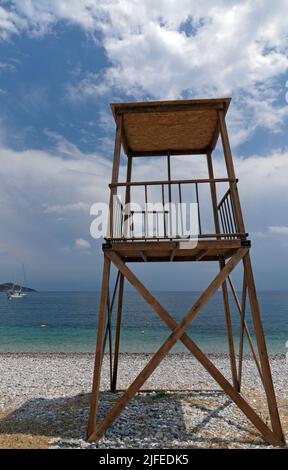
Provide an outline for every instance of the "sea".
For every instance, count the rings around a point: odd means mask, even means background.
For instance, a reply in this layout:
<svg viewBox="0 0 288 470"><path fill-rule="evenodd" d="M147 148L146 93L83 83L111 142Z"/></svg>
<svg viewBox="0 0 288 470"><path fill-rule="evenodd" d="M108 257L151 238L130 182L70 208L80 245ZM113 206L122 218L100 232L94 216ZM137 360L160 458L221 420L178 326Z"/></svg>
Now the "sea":
<svg viewBox="0 0 288 470"><path fill-rule="evenodd" d="M25 298L9 301L4 293L0 293L0 352L95 352L98 312L100 292L30 292ZM139 353L156 351L171 331L136 292L126 290L124 297L121 343L121 351ZM221 291L217 293L190 326L188 333L205 353L218 353L229 352L226 332L226 324ZM258 293L267 344L269 353L286 353L288 349L288 291L264 291ZM153 293L161 304L166 308L176 321L180 321L202 292L160 292ZM239 345L240 316L231 294L231 309L236 351ZM247 321L253 337L253 326L248 304L247 313ZM179 341L171 352L185 351L184 347ZM112 319L113 340L114 341L116 309L114 309ZM246 338L245 351L250 349Z"/></svg>

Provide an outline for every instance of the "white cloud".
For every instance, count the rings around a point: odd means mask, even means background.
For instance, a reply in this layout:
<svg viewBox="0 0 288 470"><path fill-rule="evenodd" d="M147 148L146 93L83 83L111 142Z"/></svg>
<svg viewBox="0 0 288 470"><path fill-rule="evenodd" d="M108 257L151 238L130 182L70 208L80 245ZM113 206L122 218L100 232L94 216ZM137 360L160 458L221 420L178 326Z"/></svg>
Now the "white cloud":
<svg viewBox="0 0 288 470"><path fill-rule="evenodd" d="M284 235L288 235L288 226L270 226L269 229L270 232L274 234Z"/></svg>
<svg viewBox="0 0 288 470"><path fill-rule="evenodd" d="M0 5L0 39L7 40L11 34L17 34L22 30L27 27L27 23L25 19L15 12L13 11L9 11L4 8Z"/></svg>
<svg viewBox="0 0 288 470"><path fill-rule="evenodd" d="M86 251L90 249L91 247L91 246L90 242L84 239L80 238L79 238L75 240L75 247L80 250L84 250Z"/></svg>
<svg viewBox="0 0 288 470"><path fill-rule="evenodd" d="M212 0L195 1L187 0L172 1L136 0L22 0L13 0L13 8L0 10L2 37L25 30L32 34L45 34L58 20L78 25L89 33L101 32L103 48L111 65L99 76L90 72L75 85L67 85L68 96L75 101L81 98L114 93L123 93L137 99L170 99L188 97L232 95L234 99L229 119L233 143L238 144L249 138L259 126L277 133L287 118L288 107L285 101L285 90L279 87L279 77L286 73L288 65L287 50L288 43L287 26L288 5L286 0L279 0L276 4L267 0L219 1L216 6Z"/></svg>
<svg viewBox="0 0 288 470"><path fill-rule="evenodd" d="M44 203L42 205L44 209L44 213L66 214L73 212L83 211L84 212L88 213L90 208L89 204L82 202L76 202L78 203L66 204L62 204L52 205Z"/></svg>

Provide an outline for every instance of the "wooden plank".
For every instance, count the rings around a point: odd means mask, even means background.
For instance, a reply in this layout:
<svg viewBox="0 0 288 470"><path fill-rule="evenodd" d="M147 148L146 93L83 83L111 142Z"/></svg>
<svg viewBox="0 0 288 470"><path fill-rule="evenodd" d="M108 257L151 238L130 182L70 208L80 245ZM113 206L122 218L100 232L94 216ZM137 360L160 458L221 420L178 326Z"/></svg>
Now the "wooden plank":
<svg viewBox="0 0 288 470"><path fill-rule="evenodd" d="M181 149L170 149L156 150L150 149L139 151L134 150L132 153L134 158L135 157L148 157L167 156L168 151L169 152L171 156L182 156L201 155L205 155L207 151L206 147L202 148L192 149L189 148Z"/></svg>
<svg viewBox="0 0 288 470"><path fill-rule="evenodd" d="M128 157L127 166L126 183L130 183L131 182L132 170L133 157L129 154ZM131 202L131 187L132 186L128 185L125 190L125 206ZM124 214L124 221L123 232L124 237L128 236L128 228L129 218L128 214Z"/></svg>
<svg viewBox="0 0 288 470"><path fill-rule="evenodd" d="M88 437L95 430L96 426L96 421L98 405L101 374L103 355L104 332L105 326L107 306L108 297L108 293L110 270L110 261L108 257L104 256L103 276L102 281L101 299L100 303L98 325L97 339L96 348L94 368L93 381L91 403L90 410L90 414L88 424Z"/></svg>
<svg viewBox="0 0 288 470"><path fill-rule="evenodd" d="M199 253L195 255L195 260L198 261L202 260L209 252L208 250L201 250L198 252Z"/></svg>
<svg viewBox="0 0 288 470"><path fill-rule="evenodd" d="M211 298L229 274L248 251L244 248L240 248L233 258L231 258L225 267L217 275L198 299L193 306L187 313L179 324L175 326L171 334L128 388L124 395L121 397L106 416L103 421L89 437L89 442L100 438L111 424L119 415L128 402L134 397L137 392L171 349L174 345L183 335L192 322L197 316L201 310ZM115 265L131 283L131 278L127 277L128 268L115 253L110 252L106 254ZM148 303L152 299L146 295ZM141 288L137 279L137 286ZM167 316L165 311L164 317ZM143 296L146 296L144 291Z"/></svg>
<svg viewBox="0 0 288 470"><path fill-rule="evenodd" d="M119 293L118 302L117 319L116 323L115 342L114 355L113 372L111 388L111 392L115 393L116 391L117 383L118 367L119 359L120 341L121 329L122 313L123 303L124 281L124 277L122 273L120 274Z"/></svg>
<svg viewBox="0 0 288 470"><path fill-rule="evenodd" d="M117 124L115 138L114 154L112 170L112 175L111 182L114 186L110 189L109 212L109 235L113 237L113 211L114 207L113 200L117 193L117 187L115 185L118 181L119 173L120 162L121 150L122 126L123 118L121 116L117 118Z"/></svg>
<svg viewBox="0 0 288 470"><path fill-rule="evenodd" d="M171 253L170 258L170 262L172 262L176 253L177 249L178 248L174 248Z"/></svg>
<svg viewBox="0 0 288 470"><path fill-rule="evenodd" d="M231 101L231 97L226 97L222 98L196 99L184 100L148 101L137 102L119 103L110 103L110 107L115 115L117 110L124 106L125 107L133 108L138 107L144 107L148 108L155 107L159 107L164 108L168 106L191 106L191 107L201 105L207 106L214 105L222 105L226 109L228 108Z"/></svg>
<svg viewBox="0 0 288 470"><path fill-rule="evenodd" d="M238 391L240 391L240 387L237 372L235 349L234 345L233 332L229 303L229 298L228 294L226 280L222 286L222 290L225 313L227 333L228 339L230 363L231 367L231 371L234 388ZM220 232L220 226L218 214L216 184L215 186L213 166L211 155L211 152L207 152L207 159L208 173L210 180L211 178L210 187L211 197L213 213L215 230L218 235ZM220 257L219 265L221 270L225 264L225 261L223 257Z"/></svg>
<svg viewBox="0 0 288 470"><path fill-rule="evenodd" d="M248 325L245 319L246 303L246 292L247 288L245 278L245 273L244 271L243 281L242 304L241 304L239 299L231 276L227 277L230 284L231 288L241 320L240 328L239 341L239 360L238 375L239 387L241 388L242 371L243 351L244 331L246 334L254 360L263 385L264 385L262 372L256 352L254 348L253 342Z"/></svg>
<svg viewBox="0 0 288 470"><path fill-rule="evenodd" d="M228 342L229 348L229 352L231 371L234 389L238 391L240 390L238 381L237 372L236 359L234 343L233 334L233 329L230 310L228 293L226 281L224 281L222 285L222 290L224 306L226 323ZM220 258L219 266L222 271L225 265L224 259Z"/></svg>
<svg viewBox="0 0 288 470"><path fill-rule="evenodd" d="M119 252L124 251L130 251L165 250L171 251L175 248L179 251L179 242L173 241L161 241L161 243L149 242L134 241L134 242L113 243L110 250ZM210 241L199 240L196 249L199 250L211 250L241 248L241 240L208 240Z"/></svg>
<svg viewBox="0 0 288 470"><path fill-rule="evenodd" d="M149 262L154 263L164 262L167 263L171 262L170 257L171 255L167 254L167 255L156 256L152 257L148 256ZM195 262L195 255L191 255L183 256L179 257L178 255L174 255L173 262ZM135 255L131 256L127 256L125 255L120 258L123 260L127 263L142 263L144 262L142 257L136 257ZM219 258L218 254L213 256L206 256L199 261L200 262L219 262ZM234 250L234 251L229 257L233 256L236 252L236 250Z"/></svg>
<svg viewBox="0 0 288 470"><path fill-rule="evenodd" d="M212 161L211 152L207 152L207 161L208 173L210 181L210 188L211 198L213 213L215 229L216 233L219 234L220 232L220 228L218 212L217 205L217 194L215 181Z"/></svg>
<svg viewBox="0 0 288 470"><path fill-rule="evenodd" d="M179 102L178 104L174 105L163 105L162 103L159 105L150 104L148 101L147 105L134 105L128 106L122 105L115 108L115 115L131 114L130 113L136 114L157 113L163 113L180 112L189 111L187 112L195 111L216 110L216 111L225 109L222 103L218 104L207 103L189 103L187 104Z"/></svg>
<svg viewBox="0 0 288 470"><path fill-rule="evenodd" d="M104 338L103 347L103 354L104 354L106 346L107 338L109 338L109 354L110 376L110 385L112 386L113 365L112 364L112 313L114 305L117 290L120 276L120 272L118 271L112 297L111 303L110 304L109 293L109 289L108 287L107 304L107 323L106 330Z"/></svg>
<svg viewBox="0 0 288 470"><path fill-rule="evenodd" d="M225 178L212 178L214 179L206 178L200 179L191 179L181 180L177 179L171 180L150 180L144 181L122 182L112 182L109 185L110 188L117 187L138 186L161 185L176 184L174 185L181 184L193 184L197 183L202 184L214 182L212 183L218 183L238 181L237 179Z"/></svg>
<svg viewBox="0 0 288 470"><path fill-rule="evenodd" d="M188 240L196 240L215 239L222 240L226 241L228 237L235 240L245 238L248 236L248 233L232 233L226 232L224 233L217 234L213 233L201 234L194 233L196 234L190 234L189 237L182 237L178 236L170 237L168 235L163 237L159 236L139 236L121 237L117 236L113 237L106 237L106 241L107 240L118 243L116 242L122 241L126 243L141 241L149 242L150 241L159 242L170 241L174 241L178 240L184 242Z"/></svg>
<svg viewBox="0 0 288 470"><path fill-rule="evenodd" d="M275 392L272 377L264 333L257 296L252 267L249 252L243 259L244 268L251 308L254 330L257 343L261 366L264 382L270 416L273 430L281 442L285 444L285 439L282 428L279 415Z"/></svg>
<svg viewBox="0 0 288 470"><path fill-rule="evenodd" d="M219 123L222 142L225 159L228 177L234 180L236 179L234 167L231 150L228 135L225 119L225 114L221 111L219 111L218 114ZM233 203L233 207L235 212L235 216L239 231L245 233L245 229L238 190L236 182L230 182L231 198Z"/></svg>
<svg viewBox="0 0 288 470"><path fill-rule="evenodd" d="M146 254L142 251L140 251L140 254L144 262L147 262L147 258Z"/></svg>

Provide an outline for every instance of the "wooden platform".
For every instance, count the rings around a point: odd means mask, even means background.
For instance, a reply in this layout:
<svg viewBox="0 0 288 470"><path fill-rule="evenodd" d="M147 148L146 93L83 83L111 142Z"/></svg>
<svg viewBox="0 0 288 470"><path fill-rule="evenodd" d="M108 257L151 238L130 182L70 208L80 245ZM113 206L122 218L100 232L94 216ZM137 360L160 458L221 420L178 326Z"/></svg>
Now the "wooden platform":
<svg viewBox="0 0 288 470"><path fill-rule="evenodd" d="M150 242L144 241L134 241L109 243L103 244L103 251L112 251L118 254L121 259L126 262L166 262L189 261L219 261L219 257L226 259L230 258L243 245L241 240L205 240L201 241L164 241L160 242L154 241ZM249 246L250 242L245 239L245 245Z"/></svg>

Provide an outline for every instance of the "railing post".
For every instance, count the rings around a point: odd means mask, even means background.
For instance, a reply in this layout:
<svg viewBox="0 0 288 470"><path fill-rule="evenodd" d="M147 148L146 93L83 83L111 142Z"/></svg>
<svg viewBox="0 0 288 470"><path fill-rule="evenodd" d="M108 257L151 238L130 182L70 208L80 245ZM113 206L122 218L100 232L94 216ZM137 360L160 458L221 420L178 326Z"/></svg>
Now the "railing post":
<svg viewBox="0 0 288 470"><path fill-rule="evenodd" d="M124 216L124 232L123 234L125 238L128 234L127 220L128 222L129 220L129 216L126 212L126 205L130 203L131 197L131 186L127 184L125 191L125 197ZM129 152L127 156L128 159L127 164L127 168L126 183L130 183L131 182L132 168L132 156Z"/></svg>
<svg viewBox="0 0 288 470"><path fill-rule="evenodd" d="M168 178L168 192L169 210L169 221L170 237L172 240L172 202L171 183L171 166L170 153L168 150L167 156L167 160Z"/></svg>
<svg viewBox="0 0 288 470"><path fill-rule="evenodd" d="M215 181L211 181L210 184L210 188L212 204L214 220L215 230L218 235L220 232L220 227L218 214L217 203L217 194ZM207 162L209 179L214 180L214 174L212 160L212 155L210 151L208 151L207 154Z"/></svg>
<svg viewBox="0 0 288 470"><path fill-rule="evenodd" d="M114 154L112 170L112 174L111 183L114 184L118 182L120 162L121 150L122 127L122 123L123 119L122 115L118 115L116 119L116 130L115 139ZM114 196L117 195L117 186L112 186L110 191L109 212L109 234L110 238L113 238L114 232L113 228L113 224L114 214L113 216L114 208Z"/></svg>
<svg viewBox="0 0 288 470"><path fill-rule="evenodd" d="M231 199L234 207L237 226L238 232L245 233L245 229L240 202L235 173L230 145L228 135L225 119L224 113L221 109L218 112L218 118L223 148L226 165L228 177L231 179L230 183Z"/></svg>

